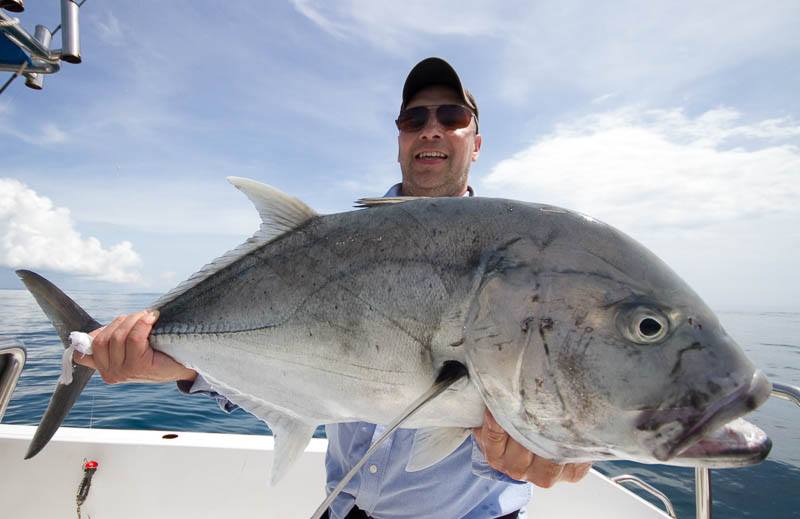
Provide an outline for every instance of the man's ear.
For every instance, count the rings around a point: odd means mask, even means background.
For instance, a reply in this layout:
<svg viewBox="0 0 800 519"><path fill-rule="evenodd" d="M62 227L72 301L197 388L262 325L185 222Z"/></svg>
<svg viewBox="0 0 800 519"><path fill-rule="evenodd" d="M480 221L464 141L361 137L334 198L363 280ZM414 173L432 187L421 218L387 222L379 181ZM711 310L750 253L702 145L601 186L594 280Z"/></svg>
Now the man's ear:
<svg viewBox="0 0 800 519"><path fill-rule="evenodd" d="M474 150L473 150L471 159L472 161L476 161L479 155L482 142L482 137L479 133L475 135L474 144Z"/></svg>

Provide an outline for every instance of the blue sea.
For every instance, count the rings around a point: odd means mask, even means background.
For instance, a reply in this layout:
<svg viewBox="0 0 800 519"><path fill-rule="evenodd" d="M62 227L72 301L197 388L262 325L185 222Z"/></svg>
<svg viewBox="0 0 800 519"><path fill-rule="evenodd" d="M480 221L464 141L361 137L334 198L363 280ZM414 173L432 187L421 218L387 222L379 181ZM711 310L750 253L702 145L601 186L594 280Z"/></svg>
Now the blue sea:
<svg viewBox="0 0 800 519"><path fill-rule="evenodd" d="M199 396L185 396L179 393L173 384L130 384L106 386L99 377L94 377L67 419L65 425L77 427L116 428L263 434L270 433L265 425L245 412L223 413L212 399ZM768 460L752 468L712 471L714 516L718 518L800 518L800 408L786 401L773 398L748 418L765 430L775 443ZM24 290L0 290L0 338L7 337L19 340L27 347L28 361L4 419L4 423L35 425L45 410L58 375L63 348L51 326L30 295ZM800 386L800 313L752 312L718 312L724 326L772 381ZM627 462L597 463L597 469L611 475L627 473L635 474L667 494L673 502L680 518L694 518L694 482L692 470L658 465L644 465ZM157 298L158 294L104 294L76 291L69 294L100 322L108 322L116 315L142 309Z"/></svg>

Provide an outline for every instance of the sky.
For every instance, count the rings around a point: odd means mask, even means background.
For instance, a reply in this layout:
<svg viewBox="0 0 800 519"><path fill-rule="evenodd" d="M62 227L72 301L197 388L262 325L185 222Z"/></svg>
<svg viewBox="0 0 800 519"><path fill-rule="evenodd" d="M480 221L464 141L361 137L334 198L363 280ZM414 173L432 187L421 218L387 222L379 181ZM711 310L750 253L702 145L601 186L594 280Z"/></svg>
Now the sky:
<svg viewBox="0 0 800 519"><path fill-rule="evenodd" d="M253 233L260 222L254 208L224 178L231 175L255 178L301 199L321 213L348 211L359 197L381 195L398 179L396 118L403 81L413 65L428 55L447 59L479 101L483 147L470 177L477 194L552 204L583 212L623 230L658 254L715 310L800 311L800 37L800 3L794 1L612 2L340 1L313 0L212 2L192 0L124 2L88 0L81 10L82 65L66 64L36 92L17 80L0 98L0 288L19 288L13 268L39 270L67 288L162 293ZM58 2L27 2L19 21L31 33L36 23L54 27L59 22Z"/></svg>

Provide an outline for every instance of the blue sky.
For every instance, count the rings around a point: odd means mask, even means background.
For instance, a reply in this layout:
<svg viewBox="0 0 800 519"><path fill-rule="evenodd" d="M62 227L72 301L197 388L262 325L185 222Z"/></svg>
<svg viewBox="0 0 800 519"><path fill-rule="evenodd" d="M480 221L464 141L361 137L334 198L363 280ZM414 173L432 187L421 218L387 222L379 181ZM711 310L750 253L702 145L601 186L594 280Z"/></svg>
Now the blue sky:
<svg viewBox="0 0 800 519"><path fill-rule="evenodd" d="M17 81L0 99L0 286L17 287L11 269L25 267L46 272L68 287L160 292L168 289L205 263L241 242L255 230L259 220L247 200L223 179L230 174L258 179L300 198L322 213L349 210L356 197L380 195L399 178L394 124L404 78L415 62L432 54L450 60L479 101L484 144L470 181L480 194L556 204L587 213L624 230L659 254L716 309L799 310L800 216L800 39L796 35L800 14L798 2L476 2L285 1L263 2L148 1L134 2L89 0L81 10L82 65L64 64L39 93ZM59 21L57 2L29 2L19 20L31 33L36 22L54 27Z"/></svg>

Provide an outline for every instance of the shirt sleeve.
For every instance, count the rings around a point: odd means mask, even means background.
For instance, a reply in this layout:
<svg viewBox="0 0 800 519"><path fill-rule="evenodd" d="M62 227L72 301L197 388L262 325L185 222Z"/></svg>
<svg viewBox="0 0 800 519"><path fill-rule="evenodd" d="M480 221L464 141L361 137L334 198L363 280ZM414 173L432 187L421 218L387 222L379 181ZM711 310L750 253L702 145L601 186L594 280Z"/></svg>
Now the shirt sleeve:
<svg viewBox="0 0 800 519"><path fill-rule="evenodd" d="M470 441L472 441L472 453L471 457L472 465L472 473L477 476L482 478L501 482L517 484L527 484L527 482L516 480L501 472L494 469L488 464L482 451L472 437L470 437Z"/></svg>
<svg viewBox="0 0 800 519"><path fill-rule="evenodd" d="M239 408L237 405L231 402L226 398L213 390L212 386L199 374L193 382L184 380L177 382L177 387L180 392L186 394L202 394L214 398L219 406L224 412L229 413Z"/></svg>

